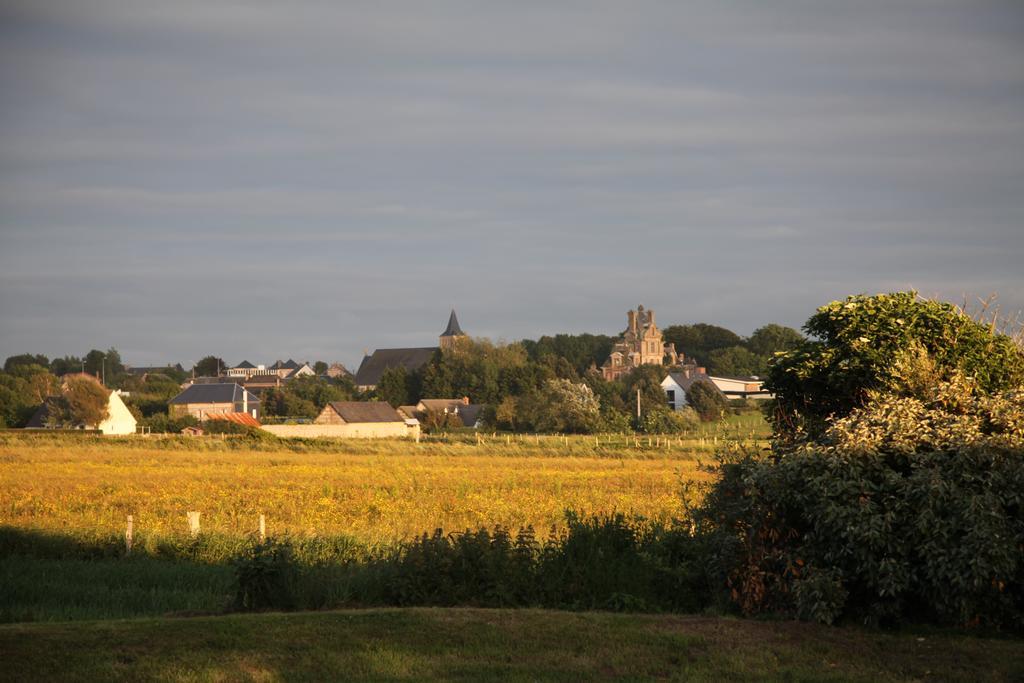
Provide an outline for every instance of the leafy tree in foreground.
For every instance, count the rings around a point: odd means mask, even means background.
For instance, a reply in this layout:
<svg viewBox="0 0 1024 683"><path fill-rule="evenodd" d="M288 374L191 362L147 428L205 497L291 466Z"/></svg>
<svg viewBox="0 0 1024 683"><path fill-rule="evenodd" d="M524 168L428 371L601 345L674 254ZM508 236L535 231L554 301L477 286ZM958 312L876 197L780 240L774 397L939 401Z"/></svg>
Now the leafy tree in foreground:
<svg viewBox="0 0 1024 683"><path fill-rule="evenodd" d="M849 617L876 624L921 621L1024 630L1024 508L1021 504L1024 474L1024 353L1009 340L974 322L948 304L918 299L912 292L850 299L821 308L806 327L820 339L802 345L775 364L773 374L783 407L815 421L816 429L806 434L790 422L778 421L772 455L749 452L725 458L716 482L693 517L698 532L712 551L709 561L731 601L747 614L780 613L826 622ZM829 378L834 382L828 398L836 407L832 417L818 413Z"/></svg>
<svg viewBox="0 0 1024 683"><path fill-rule="evenodd" d="M949 303L920 299L914 291L872 296L857 295L822 306L803 328L814 337L774 360L769 370L766 388L776 394L778 410L773 418L780 429L788 432L800 426L812 435L820 433L829 417L842 417L863 404L870 390L899 389L899 378L893 375L895 359L919 347L932 358L941 373L958 369L976 380L981 390L991 392L1011 388L1024 381L1024 354L1008 336L996 334Z"/></svg>

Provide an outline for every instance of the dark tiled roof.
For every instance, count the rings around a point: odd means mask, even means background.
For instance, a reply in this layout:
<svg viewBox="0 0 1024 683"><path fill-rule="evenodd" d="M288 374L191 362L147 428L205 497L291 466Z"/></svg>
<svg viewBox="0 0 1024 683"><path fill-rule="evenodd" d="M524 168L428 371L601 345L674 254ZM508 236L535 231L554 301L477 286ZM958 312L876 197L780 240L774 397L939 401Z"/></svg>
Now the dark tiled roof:
<svg viewBox="0 0 1024 683"><path fill-rule="evenodd" d="M452 412L460 409L468 404L461 399L453 399L436 398L432 399L423 399L419 402L423 404L425 410L432 411L447 411Z"/></svg>
<svg viewBox="0 0 1024 683"><path fill-rule="evenodd" d="M462 421L464 426L469 427L474 427L479 419L484 406L483 404L471 404L459 406L458 415Z"/></svg>
<svg viewBox="0 0 1024 683"><path fill-rule="evenodd" d="M48 397L40 407L35 412L26 425L26 428L40 429L45 427L50 413L50 406L52 401L60 400L60 397Z"/></svg>
<svg viewBox="0 0 1024 683"><path fill-rule="evenodd" d="M232 369L255 369L256 367L247 360L243 360L243 361Z"/></svg>
<svg viewBox="0 0 1024 683"><path fill-rule="evenodd" d="M169 403L175 404L237 403L242 402L244 389L240 385L233 383L220 383L216 384L193 384L172 399ZM258 399L249 392L248 402L259 404Z"/></svg>
<svg viewBox="0 0 1024 683"><path fill-rule="evenodd" d="M459 325L455 311L452 310L448 324L444 332L441 333L441 336L466 336Z"/></svg>
<svg viewBox="0 0 1024 683"><path fill-rule="evenodd" d="M386 402L375 401L369 402L345 401L337 401L329 404L346 423L393 422L404 422L404 418Z"/></svg>
<svg viewBox="0 0 1024 683"><path fill-rule="evenodd" d="M438 349L434 347L415 348L377 349L372 354L364 358L356 374L355 382L356 386L376 386L386 369L397 367L404 367L409 370L418 370L427 364Z"/></svg>
<svg viewBox="0 0 1024 683"><path fill-rule="evenodd" d="M291 358L285 362L278 360L274 364L270 366L270 369L276 370L283 369L293 370L302 366Z"/></svg>

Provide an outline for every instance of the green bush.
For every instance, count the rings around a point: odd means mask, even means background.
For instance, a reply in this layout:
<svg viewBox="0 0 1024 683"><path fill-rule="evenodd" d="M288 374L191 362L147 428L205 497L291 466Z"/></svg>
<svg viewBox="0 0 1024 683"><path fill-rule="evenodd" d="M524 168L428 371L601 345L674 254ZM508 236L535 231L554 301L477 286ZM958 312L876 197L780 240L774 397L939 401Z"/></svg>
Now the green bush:
<svg viewBox="0 0 1024 683"><path fill-rule="evenodd" d="M924 620L950 624L1024 628L1024 388L988 396L975 381L956 373L913 397L869 391L866 405L831 423L820 440L770 454L747 453L721 464L721 480L713 487L697 515L698 528L709 538L720 580L743 613L785 612L828 622L841 615L873 622ZM895 372L906 372L907 363L896 363ZM904 387L915 386L913 375L907 375ZM936 366L924 362L924 375Z"/></svg>
<svg viewBox="0 0 1024 683"><path fill-rule="evenodd" d="M785 353L777 354L770 366L765 387L775 394L778 409L775 415L776 426L781 436L790 436L797 427L816 438L826 426L828 418L841 418L866 401L869 391L903 391L903 378L894 373L896 360L907 353L923 350L943 373L957 369L975 380L984 392L996 392L1011 389L1024 383L1024 352L1007 336L994 333L991 327L977 322L958 308L948 303L921 299L914 291L870 296L858 295L820 307L803 328L814 338Z"/></svg>

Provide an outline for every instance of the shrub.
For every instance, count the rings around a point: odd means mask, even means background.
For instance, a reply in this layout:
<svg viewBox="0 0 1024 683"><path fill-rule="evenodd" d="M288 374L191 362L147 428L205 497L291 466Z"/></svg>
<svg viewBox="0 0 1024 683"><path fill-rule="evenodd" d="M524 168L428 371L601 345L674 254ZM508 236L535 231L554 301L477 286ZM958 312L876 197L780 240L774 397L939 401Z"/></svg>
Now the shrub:
<svg viewBox="0 0 1024 683"><path fill-rule="evenodd" d="M984 394L977 382L955 372L953 377L912 397L869 391L866 405L831 423L822 439L771 454L745 453L721 464L721 477L698 512L698 527L712 539L720 579L729 589L733 600L744 613L785 612L829 622L841 614L873 622L920 619L963 625L981 624L1017 628L1024 627L1024 460L1024 389L993 395Z"/></svg>
<svg viewBox="0 0 1024 683"><path fill-rule="evenodd" d="M293 588L295 577L295 567L291 557L291 549L289 545L272 541L251 543L233 562L236 589L233 605L235 609L249 611L271 609L289 609L294 607Z"/></svg>

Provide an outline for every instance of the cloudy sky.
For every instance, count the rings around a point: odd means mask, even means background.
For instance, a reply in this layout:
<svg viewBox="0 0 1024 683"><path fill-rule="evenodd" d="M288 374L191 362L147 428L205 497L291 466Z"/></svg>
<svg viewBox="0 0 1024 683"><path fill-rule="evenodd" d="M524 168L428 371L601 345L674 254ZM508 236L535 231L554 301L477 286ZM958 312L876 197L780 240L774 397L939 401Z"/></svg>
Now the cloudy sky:
<svg viewBox="0 0 1024 683"><path fill-rule="evenodd" d="M228 360L321 359L357 365L364 348L433 344L453 305L469 334L509 340L560 332L619 332L629 308L640 303L657 310L659 323L710 321L746 334L772 320L798 327L818 305L849 294L909 288L955 300L998 292L1004 310L1024 309L1024 3L983 1L629 2L107 2L0 2L0 356L29 351L62 356L115 345L129 363L191 362L211 352Z"/></svg>

